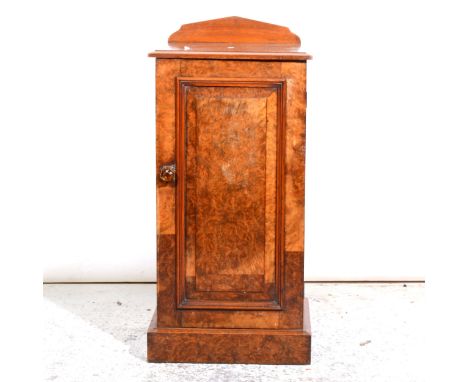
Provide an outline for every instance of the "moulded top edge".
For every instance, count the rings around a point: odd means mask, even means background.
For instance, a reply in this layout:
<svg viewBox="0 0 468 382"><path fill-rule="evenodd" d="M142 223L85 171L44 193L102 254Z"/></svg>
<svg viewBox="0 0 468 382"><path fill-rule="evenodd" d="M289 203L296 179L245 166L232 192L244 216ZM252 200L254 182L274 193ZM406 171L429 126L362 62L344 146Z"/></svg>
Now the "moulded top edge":
<svg viewBox="0 0 468 382"><path fill-rule="evenodd" d="M311 55L305 52L300 52L288 46L277 44L276 45L262 46L251 44L234 45L232 44L200 44L196 45L192 44L181 47L170 47L164 50L156 50L148 54L149 57L162 58L202 59L264 60L295 61L302 61L312 59Z"/></svg>

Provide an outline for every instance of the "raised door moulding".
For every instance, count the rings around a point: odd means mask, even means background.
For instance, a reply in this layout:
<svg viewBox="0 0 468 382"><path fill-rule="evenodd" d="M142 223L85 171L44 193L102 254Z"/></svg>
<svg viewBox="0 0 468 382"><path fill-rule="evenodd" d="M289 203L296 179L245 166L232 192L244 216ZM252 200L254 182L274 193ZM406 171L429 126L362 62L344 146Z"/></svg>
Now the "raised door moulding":
<svg viewBox="0 0 468 382"><path fill-rule="evenodd" d="M286 81L282 79L216 78L192 78L178 77L176 81L176 102L177 106L176 133L176 164L178 176L177 180L176 219L177 283L176 287L177 305L179 309L211 309L244 310L282 310L283 290L284 278L283 274L284 266L284 206L283 197L284 193L285 119ZM272 248L274 257L271 262L274 274L272 282L268 283L264 273L262 283L262 290L258 291L256 300L245 301L245 297L251 297L255 293L245 294L246 290L249 286L242 288L239 284L237 289L230 291L212 291L196 294L198 298L192 299L188 296L186 281L187 276L186 269L186 228L187 220L186 195L187 191L186 182L187 142L191 141L187 136L187 100L189 89L210 89L212 96L216 96L220 100L226 100L225 106L229 106L229 95L222 97L215 89L222 91L227 88L236 89L244 93L248 88L257 91L257 89L275 93L276 99L276 119L274 127L274 136L275 147L269 148L274 150L274 156L276 168L275 191L273 195L275 218L271 225L273 230L272 234L274 241ZM194 271L194 284L201 285ZM208 179L194 179L203 185ZM192 263L196 262L198 253L194 253ZM258 170L267 172L265 165ZM267 242L263 249L267 256ZM192 128L199 133L200 127ZM252 181L258 183L260 179L252 179ZM210 300L202 298L209 295ZM269 264L266 258L263 264ZM229 277L235 279L232 273ZM212 237L207 240L216 240ZM199 287L193 289L200 291ZM221 114L218 119L223 119ZM254 93L254 96L262 96ZM221 226L224 222L218 222ZM265 114L265 125L267 119ZM266 135L263 139L267 140Z"/></svg>

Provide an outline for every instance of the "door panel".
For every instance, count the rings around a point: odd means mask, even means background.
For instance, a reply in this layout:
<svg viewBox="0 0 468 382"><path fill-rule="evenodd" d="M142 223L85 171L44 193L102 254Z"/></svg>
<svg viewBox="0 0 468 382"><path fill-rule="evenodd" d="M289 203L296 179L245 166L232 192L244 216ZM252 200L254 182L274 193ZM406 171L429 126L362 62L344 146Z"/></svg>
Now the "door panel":
<svg viewBox="0 0 468 382"><path fill-rule="evenodd" d="M179 309L281 309L282 293L284 215L282 198L284 186L284 144L284 105L285 83L279 80L177 78L177 134L176 141L177 163L176 236L177 246L177 301Z"/></svg>

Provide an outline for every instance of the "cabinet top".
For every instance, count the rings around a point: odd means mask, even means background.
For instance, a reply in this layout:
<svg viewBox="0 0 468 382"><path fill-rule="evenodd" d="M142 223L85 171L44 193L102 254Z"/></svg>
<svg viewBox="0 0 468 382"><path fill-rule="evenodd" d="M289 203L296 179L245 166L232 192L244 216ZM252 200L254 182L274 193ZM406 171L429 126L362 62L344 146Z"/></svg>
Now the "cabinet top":
<svg viewBox="0 0 468 382"><path fill-rule="evenodd" d="M164 50L159 50L149 53L149 57L164 58L207 59L263 60L300 61L311 59L310 55L299 50L301 44L300 38L285 27L239 17L228 17L182 25L180 29L171 35L168 40L169 47Z"/></svg>

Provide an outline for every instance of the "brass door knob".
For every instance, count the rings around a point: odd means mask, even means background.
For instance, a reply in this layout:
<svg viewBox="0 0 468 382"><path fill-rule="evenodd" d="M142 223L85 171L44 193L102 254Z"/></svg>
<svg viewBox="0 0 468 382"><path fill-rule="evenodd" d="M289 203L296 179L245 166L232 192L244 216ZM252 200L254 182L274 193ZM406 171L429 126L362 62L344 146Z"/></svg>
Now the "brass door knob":
<svg viewBox="0 0 468 382"><path fill-rule="evenodd" d="M160 166L160 171L159 176L161 180L162 181L166 183L175 183L176 177L176 164L175 162L171 162Z"/></svg>

